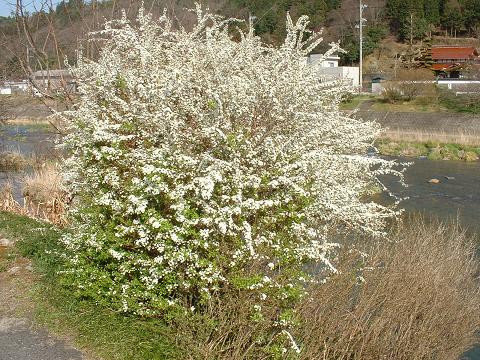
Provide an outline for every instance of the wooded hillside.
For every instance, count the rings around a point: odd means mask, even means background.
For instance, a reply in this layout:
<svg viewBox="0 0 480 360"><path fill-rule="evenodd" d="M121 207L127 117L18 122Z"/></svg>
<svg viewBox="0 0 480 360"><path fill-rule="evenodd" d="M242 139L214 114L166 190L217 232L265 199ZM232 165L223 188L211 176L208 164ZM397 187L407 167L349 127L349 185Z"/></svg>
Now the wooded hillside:
<svg viewBox="0 0 480 360"><path fill-rule="evenodd" d="M34 70L47 67L54 68L63 66L65 55L72 62L75 58L75 50L81 47L86 55L93 56L98 52L97 45L86 41L88 33L101 27L105 19L119 17L123 8L129 17L133 18L142 2L135 0L109 0L103 1L65 0L54 6L45 3L34 12L30 13L17 11L16 17L0 17L0 67L3 76L10 78L21 77L27 66ZM364 10L365 25L364 34L364 54L367 56L376 50L384 37L393 36L399 42L405 42L411 44L439 35L455 37L478 37L480 30L480 0L363 0L368 7ZM216 13L245 20L252 16L257 33L266 41L275 44L282 40L285 35L285 18L287 10L295 18L303 14L310 16L312 30L324 29L325 44L331 41L340 41L347 53L342 55L342 62L347 65L358 62L359 53L358 34L359 0L206 0L202 3ZM165 7L177 21L176 26L182 25L187 28L195 21L194 14L186 10L194 7L194 0L145 0L145 7L156 16L160 15Z"/></svg>

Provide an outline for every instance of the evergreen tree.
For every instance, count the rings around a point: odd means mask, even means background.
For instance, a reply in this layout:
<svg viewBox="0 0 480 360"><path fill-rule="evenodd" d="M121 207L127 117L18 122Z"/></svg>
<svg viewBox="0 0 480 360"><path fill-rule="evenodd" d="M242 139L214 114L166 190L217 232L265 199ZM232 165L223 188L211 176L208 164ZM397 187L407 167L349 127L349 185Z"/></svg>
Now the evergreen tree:
<svg viewBox="0 0 480 360"><path fill-rule="evenodd" d="M480 23L480 0L465 0L464 5L464 21L465 25L471 34L478 34Z"/></svg>
<svg viewBox="0 0 480 360"><path fill-rule="evenodd" d="M442 22L441 20L442 27L449 31L452 36L454 34L463 27L464 23L464 19L460 5L457 0L450 0L445 3L444 8L444 13L442 17Z"/></svg>
<svg viewBox="0 0 480 360"><path fill-rule="evenodd" d="M411 40L421 38L420 34L425 33L427 25L427 21L425 18L425 1L431 1L429 0L387 0L386 6L387 8L387 13L390 19L391 30L398 35L400 40ZM415 26L413 26L412 21L416 21Z"/></svg>
<svg viewBox="0 0 480 360"><path fill-rule="evenodd" d="M440 21L440 1L438 0L424 0L424 10L425 18L429 24L438 25Z"/></svg>

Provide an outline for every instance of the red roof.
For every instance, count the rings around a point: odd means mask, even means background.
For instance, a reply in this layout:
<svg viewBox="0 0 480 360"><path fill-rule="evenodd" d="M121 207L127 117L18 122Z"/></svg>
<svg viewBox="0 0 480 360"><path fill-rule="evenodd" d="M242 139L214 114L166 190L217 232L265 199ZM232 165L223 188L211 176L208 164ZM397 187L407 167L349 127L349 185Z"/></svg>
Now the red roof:
<svg viewBox="0 0 480 360"><path fill-rule="evenodd" d="M474 59L478 57L479 55L477 51L474 47L469 47L447 46L440 47L432 47L432 56L433 60L459 60Z"/></svg>
<svg viewBox="0 0 480 360"><path fill-rule="evenodd" d="M433 64L431 67L432 70L437 71L448 71L456 69L459 67L457 64L453 64L437 63L438 64Z"/></svg>

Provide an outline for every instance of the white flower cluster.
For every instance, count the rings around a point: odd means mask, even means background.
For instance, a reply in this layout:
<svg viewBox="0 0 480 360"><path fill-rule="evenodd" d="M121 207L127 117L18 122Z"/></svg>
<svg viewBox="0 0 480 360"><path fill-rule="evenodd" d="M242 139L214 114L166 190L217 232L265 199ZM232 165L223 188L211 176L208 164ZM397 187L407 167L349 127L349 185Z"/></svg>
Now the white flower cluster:
<svg viewBox="0 0 480 360"><path fill-rule="evenodd" d="M198 23L191 31L174 29L167 15L155 20L141 11L135 24L125 18L106 23L105 30L92 35L92 40L102 41L102 51L97 61L79 59L78 67L72 69L78 80L82 97L75 110L64 114L72 128L65 145L72 155L67 162L66 180L77 201L77 228L64 240L74 254L72 274L85 293L107 299L121 310L150 314L186 299L195 306L194 297L203 298L255 263L264 265L257 284L249 284L250 289L264 287L264 276L272 277L270 287L281 288L283 283L274 276L287 268L301 268L306 262L317 261L329 265L335 246L327 235L336 229L358 229L375 234L382 230L385 220L397 214L396 210L366 200L366 195L380 174L395 173L392 162L365 156L379 130L376 124L357 120L342 114L338 107L341 96L349 89L342 83L323 82L318 67L306 64L303 57L322 41L318 35L307 31L308 20L303 16L295 24L287 17L287 37L282 47L274 48L263 44L252 31L232 33L232 20L224 20L197 7ZM304 277L288 279L289 285L305 281Z"/></svg>

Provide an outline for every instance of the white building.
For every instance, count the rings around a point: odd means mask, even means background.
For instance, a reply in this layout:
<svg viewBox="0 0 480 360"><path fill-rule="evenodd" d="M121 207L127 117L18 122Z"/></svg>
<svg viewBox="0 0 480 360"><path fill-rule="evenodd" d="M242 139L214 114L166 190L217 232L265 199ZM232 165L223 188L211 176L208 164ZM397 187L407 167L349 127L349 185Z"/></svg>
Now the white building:
<svg viewBox="0 0 480 360"><path fill-rule="evenodd" d="M76 92L76 83L72 75L69 70L61 69L54 69L52 70L43 70L37 71L32 74L31 79L32 83L34 83L36 87L42 91L61 91ZM35 93L34 94L38 93L35 88L31 90Z"/></svg>
<svg viewBox="0 0 480 360"><path fill-rule="evenodd" d="M335 55L332 55L328 57L325 57L321 54L311 54L308 58L308 62L309 64L313 64L318 62L321 61L321 66L322 68L331 67L338 67L338 63L340 59L340 57Z"/></svg>
<svg viewBox="0 0 480 360"><path fill-rule="evenodd" d="M29 88L29 85L27 80L23 80L19 81L4 81L4 82L0 84L0 94L5 95L9 95L19 93L27 93Z"/></svg>
<svg viewBox="0 0 480 360"><path fill-rule="evenodd" d="M340 59L340 56L333 55L325 57L321 54L312 54L308 56L307 61L308 64L316 64L321 61L320 66L322 72L327 79L336 80L349 80L354 87L359 87L360 83L360 76L359 67L351 67L337 66Z"/></svg>

